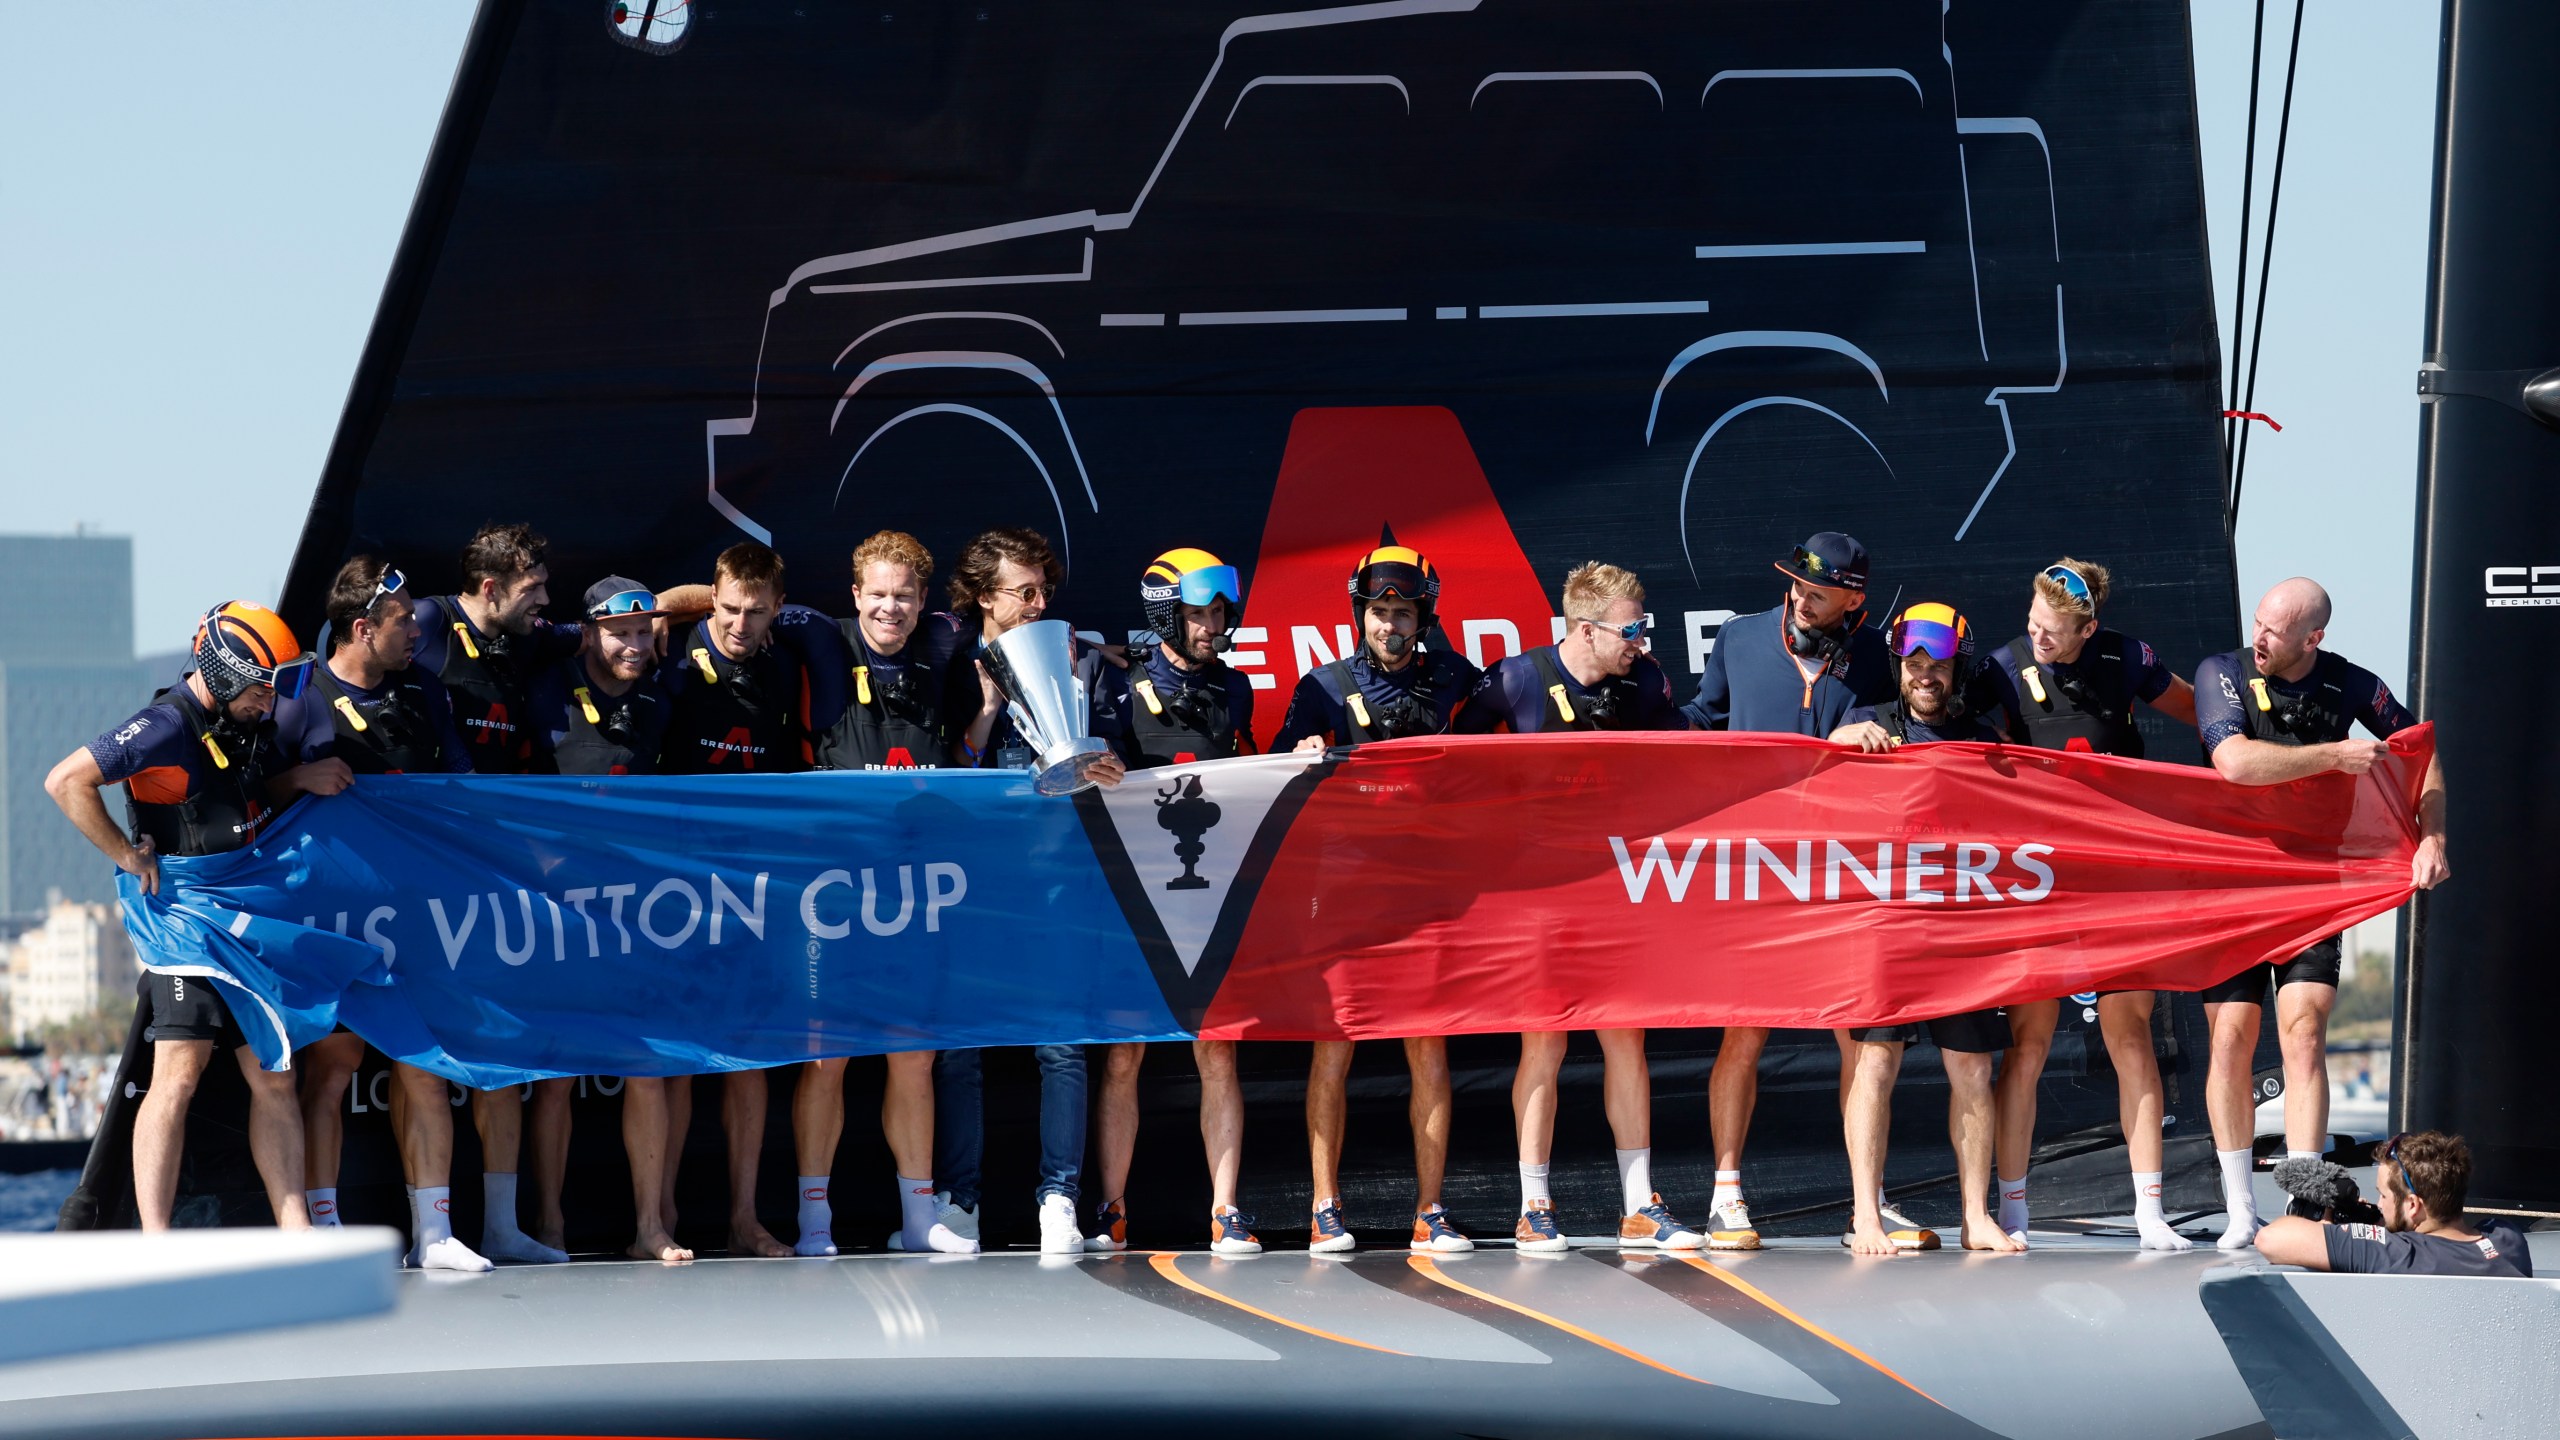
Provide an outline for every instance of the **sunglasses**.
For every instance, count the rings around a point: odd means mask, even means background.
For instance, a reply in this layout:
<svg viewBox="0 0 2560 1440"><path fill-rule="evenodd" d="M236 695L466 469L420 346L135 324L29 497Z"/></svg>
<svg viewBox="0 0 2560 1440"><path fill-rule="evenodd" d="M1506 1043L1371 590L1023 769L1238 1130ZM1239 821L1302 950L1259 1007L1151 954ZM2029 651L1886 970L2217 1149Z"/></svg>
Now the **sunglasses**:
<svg viewBox="0 0 2560 1440"><path fill-rule="evenodd" d="M378 579L363 609L363 615L370 616L382 600L399 593L405 589L405 574L396 568L386 568Z"/></svg>
<svg viewBox="0 0 2560 1440"><path fill-rule="evenodd" d="M1587 624L1602 632L1614 634L1623 641L1633 643L1642 640L1649 628L1649 619L1642 617L1622 625L1614 624L1590 617L1572 617L1580 623Z"/></svg>
<svg viewBox="0 0 2560 1440"><path fill-rule="evenodd" d="M602 619L628 615L643 615L654 613L655 597L651 592L644 590L630 590L613 594L589 610L589 618Z"/></svg>
<svg viewBox="0 0 2560 1440"><path fill-rule="evenodd" d="M1799 545L1793 550L1793 557L1796 564L1806 575L1821 577L1835 573L1821 556Z"/></svg>
<svg viewBox="0 0 2560 1440"><path fill-rule="evenodd" d="M2070 597L2078 602L2094 604L2091 587L2085 577L2066 566L2054 565L2042 572L2042 578L2053 581L2061 586Z"/></svg>
<svg viewBox="0 0 2560 1440"><path fill-rule="evenodd" d="M1014 587L992 587L989 593L1013 596L1024 604L1042 603L1056 594L1056 588L1043 584L1028 584Z"/></svg>

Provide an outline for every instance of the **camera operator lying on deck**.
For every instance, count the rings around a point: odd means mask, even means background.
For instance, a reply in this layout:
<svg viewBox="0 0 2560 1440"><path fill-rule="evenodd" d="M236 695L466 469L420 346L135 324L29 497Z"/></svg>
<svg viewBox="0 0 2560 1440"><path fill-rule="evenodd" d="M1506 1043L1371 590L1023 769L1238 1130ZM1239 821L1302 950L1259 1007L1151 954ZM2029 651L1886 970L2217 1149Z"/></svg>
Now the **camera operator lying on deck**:
<svg viewBox="0 0 2560 1440"><path fill-rule="evenodd" d="M2467 1144L2459 1137L2421 1131L2394 1136L2376 1151L2377 1200L2383 1224L2339 1224L2289 1215L2269 1221L2256 1237L2256 1248L2271 1262L2344 1273L2461 1275L2531 1278L2532 1263L2525 1239L2514 1226L2499 1218L2467 1225L2464 1208L2471 1165Z"/></svg>

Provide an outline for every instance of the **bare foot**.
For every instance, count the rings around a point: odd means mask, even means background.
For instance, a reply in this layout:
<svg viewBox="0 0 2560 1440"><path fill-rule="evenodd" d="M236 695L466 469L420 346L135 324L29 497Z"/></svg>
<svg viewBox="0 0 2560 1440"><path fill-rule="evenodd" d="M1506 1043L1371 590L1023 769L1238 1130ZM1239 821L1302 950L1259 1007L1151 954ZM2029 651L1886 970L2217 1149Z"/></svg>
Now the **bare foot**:
<svg viewBox="0 0 2560 1440"><path fill-rule="evenodd" d="M1877 1220L1862 1220L1854 1223L1853 1228L1847 1239L1848 1248L1855 1254L1865 1256L1890 1257L1900 1252Z"/></svg>
<svg viewBox="0 0 2560 1440"><path fill-rule="evenodd" d="M1963 1223L1962 1248L1969 1251L1986 1251L1998 1253L2024 1253L2028 1247L2022 1239L2002 1230L1992 1218L1986 1215L1967 1216Z"/></svg>
<svg viewBox="0 0 2560 1440"><path fill-rule="evenodd" d="M794 1255L791 1247L784 1245L755 1219L733 1219L728 1248L732 1254L749 1255L762 1258L786 1258Z"/></svg>
<svg viewBox="0 0 2560 1440"><path fill-rule="evenodd" d="M690 1262L695 1258L692 1250L679 1246L665 1231L645 1231L624 1252L632 1258L670 1263Z"/></svg>

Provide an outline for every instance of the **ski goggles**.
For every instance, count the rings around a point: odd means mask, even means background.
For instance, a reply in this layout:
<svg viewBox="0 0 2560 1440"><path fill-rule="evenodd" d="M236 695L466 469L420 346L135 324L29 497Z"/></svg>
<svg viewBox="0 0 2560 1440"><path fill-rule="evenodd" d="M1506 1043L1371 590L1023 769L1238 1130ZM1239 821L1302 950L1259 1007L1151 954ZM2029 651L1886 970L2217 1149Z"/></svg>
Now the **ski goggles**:
<svg viewBox="0 0 2560 1440"><path fill-rule="evenodd" d="M2094 605L2091 588L2085 577L2069 567L2057 564L2042 571L2042 578L2055 582L2075 601L2085 604Z"/></svg>
<svg viewBox="0 0 2560 1440"><path fill-rule="evenodd" d="M269 682L280 700L298 699L307 690L314 671L314 658L307 654L295 660L276 667Z"/></svg>
<svg viewBox="0 0 2560 1440"><path fill-rule="evenodd" d="M589 618L598 620L635 615L650 615L655 613L655 597L650 591L637 589L618 592L607 597L588 611Z"/></svg>
<svg viewBox="0 0 2560 1440"><path fill-rule="evenodd" d="M1899 658L1918 653L1940 660L1953 661L1970 648L1969 630L1963 619L1950 607L1938 603L1912 607L1896 620L1888 634L1889 650Z"/></svg>
<svg viewBox="0 0 2560 1440"><path fill-rule="evenodd" d="M1643 639L1649 627L1649 620L1643 616L1624 624L1615 624L1590 617L1572 617L1578 622L1592 625L1601 632L1615 635L1624 642L1635 643Z"/></svg>
<svg viewBox="0 0 2560 1440"><path fill-rule="evenodd" d="M1217 565L1190 570L1179 577L1176 587L1177 597L1181 603L1196 606L1204 606L1223 598L1231 607L1240 604L1241 590L1237 570L1231 565Z"/></svg>

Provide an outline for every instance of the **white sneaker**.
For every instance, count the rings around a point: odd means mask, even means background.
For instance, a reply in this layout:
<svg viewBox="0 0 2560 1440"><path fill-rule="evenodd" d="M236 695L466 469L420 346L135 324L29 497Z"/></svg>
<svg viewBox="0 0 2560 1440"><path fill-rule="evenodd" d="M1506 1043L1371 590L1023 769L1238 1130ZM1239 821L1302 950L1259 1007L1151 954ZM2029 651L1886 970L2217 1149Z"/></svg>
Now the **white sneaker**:
<svg viewBox="0 0 2560 1440"><path fill-rule="evenodd" d="M1043 1198L1039 1210L1042 1254L1083 1253L1084 1238L1078 1226L1074 1202L1067 1196L1053 1193Z"/></svg>
<svg viewBox="0 0 2560 1440"><path fill-rule="evenodd" d="M935 1196L937 1208L934 1228L947 1231L951 1237L969 1242L969 1249L960 1253L976 1253L980 1235L978 1211L975 1207L964 1208L953 1205L950 1191L938 1191ZM893 1230L888 1237L886 1249L902 1253L905 1248L902 1230ZM940 1250L946 1248L937 1243L933 1248Z"/></svg>

